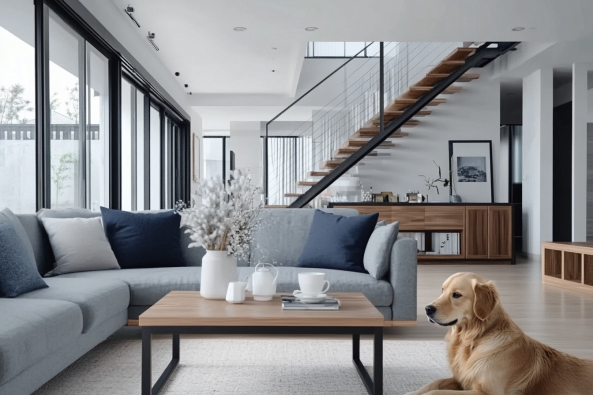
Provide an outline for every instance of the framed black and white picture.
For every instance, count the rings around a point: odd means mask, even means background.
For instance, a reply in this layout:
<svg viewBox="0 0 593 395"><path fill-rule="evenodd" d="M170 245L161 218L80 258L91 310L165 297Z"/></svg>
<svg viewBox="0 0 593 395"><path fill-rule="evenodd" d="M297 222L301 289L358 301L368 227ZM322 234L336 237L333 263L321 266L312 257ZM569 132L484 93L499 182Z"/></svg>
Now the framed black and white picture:
<svg viewBox="0 0 593 395"><path fill-rule="evenodd" d="M492 154L492 140L451 140L449 144L450 172L451 178L451 194L460 196L463 202L474 203L493 203L493 177Z"/></svg>

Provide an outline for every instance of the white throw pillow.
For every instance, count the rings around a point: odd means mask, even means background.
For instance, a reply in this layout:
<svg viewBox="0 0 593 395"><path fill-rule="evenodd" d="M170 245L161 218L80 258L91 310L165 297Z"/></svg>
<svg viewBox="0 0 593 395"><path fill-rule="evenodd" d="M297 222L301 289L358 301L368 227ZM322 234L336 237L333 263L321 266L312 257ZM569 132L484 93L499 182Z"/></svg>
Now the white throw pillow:
<svg viewBox="0 0 593 395"><path fill-rule="evenodd" d="M105 234L100 218L40 218L48 235L56 261L54 268L48 275L57 275L75 272L116 269L120 269L119 265Z"/></svg>
<svg viewBox="0 0 593 395"><path fill-rule="evenodd" d="M369 240L365 249L363 261L365 270L373 277L378 280L383 278L388 274L390 263L389 261L393 245L397 237L399 229L399 224L397 221L391 224L382 226L377 226L371 235Z"/></svg>

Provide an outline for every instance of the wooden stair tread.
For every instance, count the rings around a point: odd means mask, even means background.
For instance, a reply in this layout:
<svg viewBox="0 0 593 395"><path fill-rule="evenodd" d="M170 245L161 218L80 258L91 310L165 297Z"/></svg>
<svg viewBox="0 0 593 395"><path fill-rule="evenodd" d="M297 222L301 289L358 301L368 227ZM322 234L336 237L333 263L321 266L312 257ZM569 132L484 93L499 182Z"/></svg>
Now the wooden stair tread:
<svg viewBox="0 0 593 395"><path fill-rule="evenodd" d="M298 197L302 196L302 194L298 193L286 193L285 192L284 197Z"/></svg>
<svg viewBox="0 0 593 395"><path fill-rule="evenodd" d="M330 171L311 171L310 173L309 171L309 176L312 177L324 177L329 175L330 173Z"/></svg>
<svg viewBox="0 0 593 395"><path fill-rule="evenodd" d="M340 148L335 151L334 152L334 158L346 157L351 155L358 151L358 148ZM371 152L366 155L368 156L378 156L378 152L376 151L371 151Z"/></svg>
<svg viewBox="0 0 593 395"><path fill-rule="evenodd" d="M332 169L337 167L346 159L332 159L325 162L323 166L324 169L328 168ZM363 165L365 164L362 162L358 162L356 165L356 166Z"/></svg>
<svg viewBox="0 0 593 395"><path fill-rule="evenodd" d="M465 73L456 81L461 82L469 82L476 79L479 79L480 75L481 74L475 73Z"/></svg>
<svg viewBox="0 0 593 395"><path fill-rule="evenodd" d="M458 47L450 54L444 59L444 61L448 61L463 60L467 59L470 56L474 54L477 48L463 47Z"/></svg>
<svg viewBox="0 0 593 395"><path fill-rule="evenodd" d="M344 147L356 147L360 148L361 147L368 143L368 139L366 140L348 140L344 145ZM380 144L377 148L377 149L386 148L392 148L396 146L393 142L388 141L384 141L384 142Z"/></svg>
<svg viewBox="0 0 593 395"><path fill-rule="evenodd" d="M410 87L408 91L401 96L404 98L413 98L417 99L434 88L431 86L421 86L415 85ZM444 90L441 94L452 94L460 92L463 88L459 86L450 86Z"/></svg>
<svg viewBox="0 0 593 395"><path fill-rule="evenodd" d="M317 184L319 182L317 181L299 181L297 185L300 186L313 186Z"/></svg>
<svg viewBox="0 0 593 395"><path fill-rule="evenodd" d="M352 139L369 138L369 139L377 135L378 135L379 131L377 130L368 130L366 131L359 131L355 133L351 136ZM392 138L400 138L409 136L409 133L402 132L400 131L396 131L389 136Z"/></svg>
<svg viewBox="0 0 593 395"><path fill-rule="evenodd" d="M444 73L449 74L460 67L465 64L465 60L446 60L441 62L432 69L429 73L430 74L440 74Z"/></svg>
<svg viewBox="0 0 593 395"><path fill-rule="evenodd" d="M417 99L404 98L400 97L400 98L394 100L394 101L389 107L389 111L399 111L404 110L415 103L416 103ZM433 106L445 103L446 99L438 99L434 99L426 105Z"/></svg>

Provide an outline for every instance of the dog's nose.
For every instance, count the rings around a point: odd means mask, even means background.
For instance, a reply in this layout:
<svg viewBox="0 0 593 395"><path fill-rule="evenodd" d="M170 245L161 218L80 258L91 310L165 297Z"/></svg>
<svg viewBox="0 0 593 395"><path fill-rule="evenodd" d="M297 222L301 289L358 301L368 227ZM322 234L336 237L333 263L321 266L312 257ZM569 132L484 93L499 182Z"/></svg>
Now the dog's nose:
<svg viewBox="0 0 593 395"><path fill-rule="evenodd" d="M429 316L433 315L436 311L436 307L432 306L433 305L429 305L425 307L426 314Z"/></svg>

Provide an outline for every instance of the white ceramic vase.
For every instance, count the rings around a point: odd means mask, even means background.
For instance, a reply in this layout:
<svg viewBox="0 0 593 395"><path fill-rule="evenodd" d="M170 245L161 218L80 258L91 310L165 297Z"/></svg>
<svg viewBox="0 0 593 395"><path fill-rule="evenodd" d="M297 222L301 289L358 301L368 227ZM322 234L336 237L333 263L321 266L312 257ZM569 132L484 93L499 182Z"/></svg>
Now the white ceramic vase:
<svg viewBox="0 0 593 395"><path fill-rule="evenodd" d="M237 259L233 256L227 255L227 251L218 251L208 250L206 254L202 259L200 290L201 296L207 299L225 299L229 283L237 280Z"/></svg>

